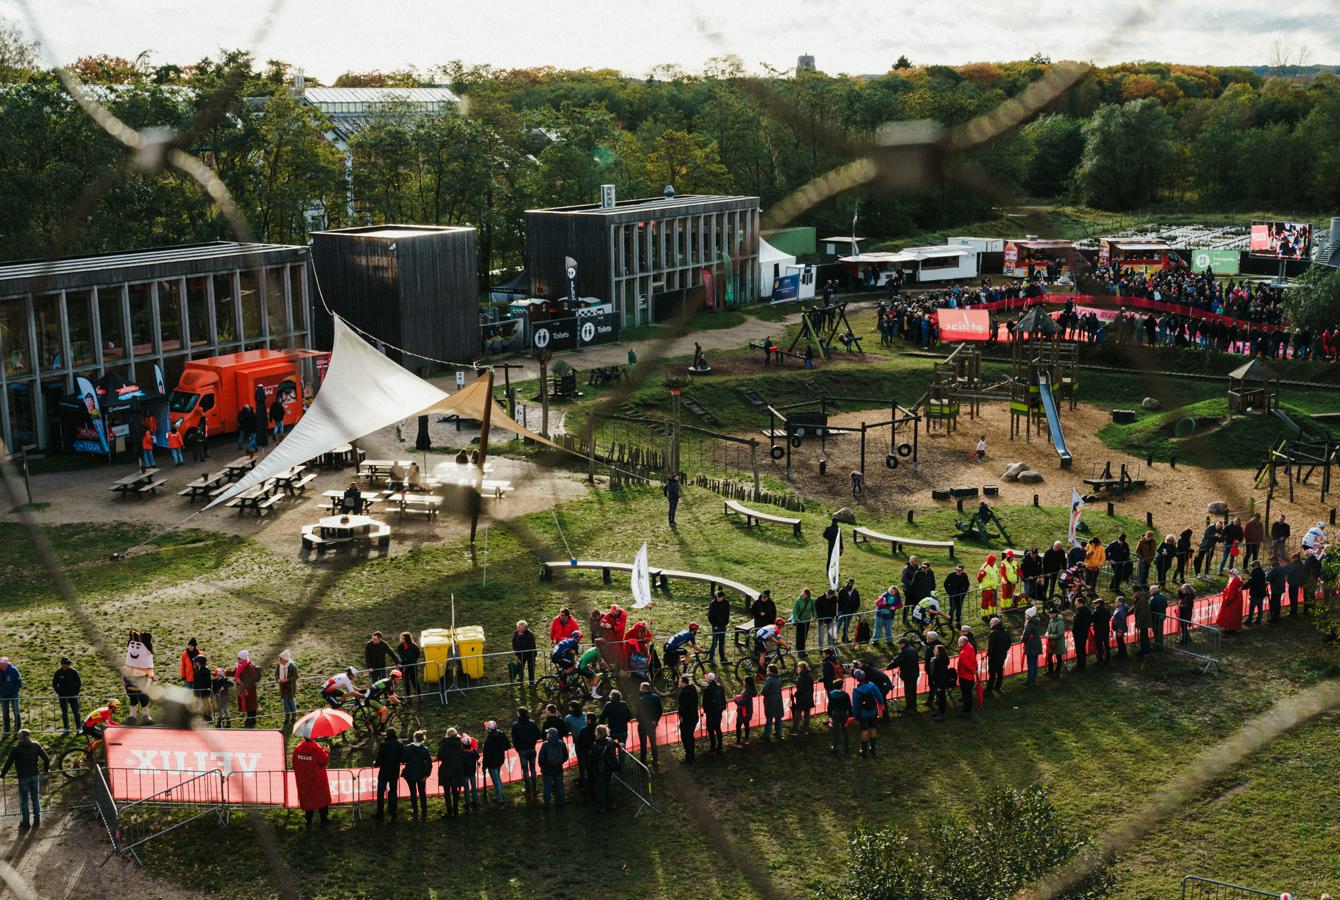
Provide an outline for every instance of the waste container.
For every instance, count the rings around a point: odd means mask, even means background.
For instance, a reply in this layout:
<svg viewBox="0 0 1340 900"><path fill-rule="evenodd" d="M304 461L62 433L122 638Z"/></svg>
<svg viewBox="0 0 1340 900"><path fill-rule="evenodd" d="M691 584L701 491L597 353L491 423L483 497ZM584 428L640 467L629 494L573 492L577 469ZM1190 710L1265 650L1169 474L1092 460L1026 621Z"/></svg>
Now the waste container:
<svg viewBox="0 0 1340 900"><path fill-rule="evenodd" d="M419 643L422 649L425 662L423 676L426 683L437 683L445 669L451 646L451 629L443 628L430 628L421 631Z"/></svg>

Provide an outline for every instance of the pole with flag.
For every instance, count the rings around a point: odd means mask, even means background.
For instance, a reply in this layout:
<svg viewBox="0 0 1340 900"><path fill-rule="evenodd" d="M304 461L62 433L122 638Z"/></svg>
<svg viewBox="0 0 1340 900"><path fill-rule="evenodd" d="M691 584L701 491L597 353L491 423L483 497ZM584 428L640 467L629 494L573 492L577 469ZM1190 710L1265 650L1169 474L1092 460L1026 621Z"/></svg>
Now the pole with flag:
<svg viewBox="0 0 1340 900"><path fill-rule="evenodd" d="M832 545L829 555L827 570L829 586L830 590L837 590L840 583L840 559L842 551L842 545L841 532L839 531Z"/></svg>
<svg viewBox="0 0 1340 900"><path fill-rule="evenodd" d="M851 224L851 254L854 256L859 254L859 249L857 245L856 233L858 218L859 202L853 207L853 216Z"/></svg>
<svg viewBox="0 0 1340 900"><path fill-rule="evenodd" d="M1077 534L1077 530L1085 504L1083 499L1076 489L1072 489L1072 501L1069 522L1069 530L1068 535L1070 546L1078 546Z"/></svg>
<svg viewBox="0 0 1340 900"><path fill-rule="evenodd" d="M648 546L645 541L634 560L631 575L631 592L634 599L633 608L638 609L649 607L652 603L648 553Z"/></svg>

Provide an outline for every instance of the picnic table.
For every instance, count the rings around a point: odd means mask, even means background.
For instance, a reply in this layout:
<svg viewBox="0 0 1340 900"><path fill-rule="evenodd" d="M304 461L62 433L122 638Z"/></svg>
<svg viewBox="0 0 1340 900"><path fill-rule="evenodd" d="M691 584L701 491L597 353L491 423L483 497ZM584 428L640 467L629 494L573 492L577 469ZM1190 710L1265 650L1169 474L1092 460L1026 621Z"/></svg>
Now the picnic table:
<svg viewBox="0 0 1340 900"><path fill-rule="evenodd" d="M258 461L256 457L245 456L238 458L224 466L223 471L227 476L229 480L236 481L256 466Z"/></svg>
<svg viewBox="0 0 1340 900"><path fill-rule="evenodd" d="M391 534L391 526L363 515L339 515L321 519L318 523L303 526L302 531L303 546L305 550L316 549L320 552L330 546L363 542L370 543L374 541L382 548L387 548Z"/></svg>
<svg viewBox="0 0 1340 900"><path fill-rule="evenodd" d="M187 484L185 488L178 492L179 496L187 497L192 503L198 498L208 498L218 489L228 483L228 475L224 470L210 475L203 475Z"/></svg>
<svg viewBox="0 0 1340 900"><path fill-rule="evenodd" d="M276 492L277 485L275 479L270 478L240 493L227 503L230 507L239 509L239 516L249 510L255 511L258 517L282 498L283 494Z"/></svg>
<svg viewBox="0 0 1340 900"><path fill-rule="evenodd" d="M323 492L322 496L330 501L331 513L334 515L340 512L340 506L344 497L344 492L336 490L328 490ZM380 502L380 498L375 494L371 493L364 493L362 497L363 510L367 511L375 504Z"/></svg>
<svg viewBox="0 0 1340 900"><path fill-rule="evenodd" d="M620 365L611 365L609 366L597 366L588 370L588 385L596 386L608 383L616 383L622 381L626 375L626 366Z"/></svg>
<svg viewBox="0 0 1340 900"><path fill-rule="evenodd" d="M156 489L166 484L166 480L156 478L159 468L149 468L134 474L126 476L116 481L109 487L109 491L117 493L124 497L131 494L141 498L148 493L156 493Z"/></svg>
<svg viewBox="0 0 1340 900"><path fill-rule="evenodd" d="M417 494L404 491L390 492L384 498L387 503L396 505L402 515L407 512L423 512L431 518L436 517L443 502L442 498L431 494Z"/></svg>
<svg viewBox="0 0 1340 900"><path fill-rule="evenodd" d="M304 474L305 465L297 465L284 472L273 477L277 486L290 496L292 496L305 491L307 485L317 477L315 473Z"/></svg>
<svg viewBox="0 0 1340 900"><path fill-rule="evenodd" d="M412 462L408 460L366 459L358 464L358 475L373 480L380 478L389 478L394 468L408 469Z"/></svg>
<svg viewBox="0 0 1340 900"><path fill-rule="evenodd" d="M318 456L315 461L319 468L343 468L349 465L356 465L362 462L366 455L364 451L355 449L351 444L341 444Z"/></svg>

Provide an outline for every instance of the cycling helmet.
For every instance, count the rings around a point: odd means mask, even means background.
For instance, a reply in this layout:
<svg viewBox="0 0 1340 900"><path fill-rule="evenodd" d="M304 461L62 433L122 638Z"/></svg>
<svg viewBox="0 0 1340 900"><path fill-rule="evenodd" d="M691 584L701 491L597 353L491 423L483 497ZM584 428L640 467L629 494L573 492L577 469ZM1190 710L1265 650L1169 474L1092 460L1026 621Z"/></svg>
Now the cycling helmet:
<svg viewBox="0 0 1340 900"><path fill-rule="evenodd" d="M402 673L400 669L394 669L389 673L391 678L395 679L399 679L403 677Z"/></svg>
<svg viewBox="0 0 1340 900"><path fill-rule="evenodd" d="M695 632L699 630L700 628L699 624L695 622L691 622L688 626L688 630Z"/></svg>
<svg viewBox="0 0 1340 900"><path fill-rule="evenodd" d="M121 705L120 701L114 698L107 700L107 707L112 710L116 711L120 709Z"/></svg>
<svg viewBox="0 0 1340 900"><path fill-rule="evenodd" d="M354 666L350 666L346 668L345 673L346 675L353 676L357 674L357 670Z"/></svg>
<svg viewBox="0 0 1340 900"><path fill-rule="evenodd" d="M571 635L574 639L580 640L583 636L581 630L574 630Z"/></svg>
<svg viewBox="0 0 1340 900"><path fill-rule="evenodd" d="M785 623L785 619L779 618L773 623L779 628L784 627Z"/></svg>

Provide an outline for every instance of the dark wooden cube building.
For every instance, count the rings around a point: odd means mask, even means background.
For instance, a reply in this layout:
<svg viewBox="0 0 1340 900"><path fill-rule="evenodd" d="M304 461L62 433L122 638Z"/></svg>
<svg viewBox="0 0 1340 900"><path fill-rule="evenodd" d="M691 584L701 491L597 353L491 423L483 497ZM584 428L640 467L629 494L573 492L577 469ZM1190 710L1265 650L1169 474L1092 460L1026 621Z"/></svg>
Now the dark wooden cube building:
<svg viewBox="0 0 1340 900"><path fill-rule="evenodd" d="M719 301L726 302L726 280L733 306L758 299L759 198L747 196L684 195L613 202L612 192L606 202L526 211L527 264L533 297L552 299L569 294L565 260L570 257L577 262L576 294L611 303L622 327L632 327L669 318L684 308L686 294L703 288L705 270L716 280L715 293Z"/></svg>
<svg viewBox="0 0 1340 900"><path fill-rule="evenodd" d="M472 362L480 356L476 238L475 228L390 224L312 232L312 262L317 278L313 288L313 334L317 348L330 349L333 338L332 322L321 307L321 295L333 313L390 345L428 357L456 362ZM433 367L427 360L386 347L387 354L412 371Z"/></svg>

